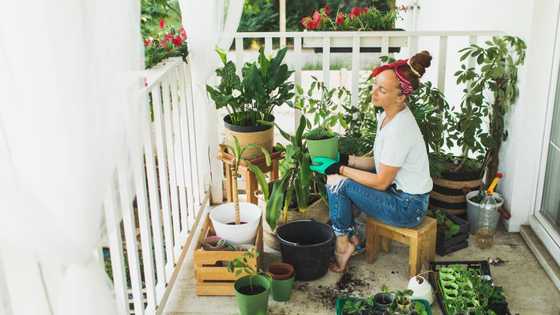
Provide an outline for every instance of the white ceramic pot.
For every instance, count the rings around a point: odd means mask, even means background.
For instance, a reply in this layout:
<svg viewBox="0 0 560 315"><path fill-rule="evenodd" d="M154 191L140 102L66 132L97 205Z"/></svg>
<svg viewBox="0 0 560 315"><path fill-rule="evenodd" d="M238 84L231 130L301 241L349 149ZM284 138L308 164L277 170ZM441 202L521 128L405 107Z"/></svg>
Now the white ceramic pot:
<svg viewBox="0 0 560 315"><path fill-rule="evenodd" d="M238 225L232 224L227 224L235 221L235 212L233 203L227 203L214 207L210 212L210 218L215 229L216 235L235 244L252 244L254 241L262 212L258 206L251 203L244 202L240 202L240 220L247 223Z"/></svg>
<svg viewBox="0 0 560 315"><path fill-rule="evenodd" d="M413 291L412 299L423 299L427 301L431 304L433 303L433 291L432 287L428 281L424 277L420 276L415 276L410 279L408 285L408 289Z"/></svg>

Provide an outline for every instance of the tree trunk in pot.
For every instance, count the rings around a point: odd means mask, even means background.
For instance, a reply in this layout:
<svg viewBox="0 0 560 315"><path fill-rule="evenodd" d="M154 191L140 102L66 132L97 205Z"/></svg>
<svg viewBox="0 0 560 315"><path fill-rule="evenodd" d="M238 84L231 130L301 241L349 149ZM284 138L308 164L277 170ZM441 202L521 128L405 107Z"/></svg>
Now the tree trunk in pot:
<svg viewBox="0 0 560 315"><path fill-rule="evenodd" d="M235 214L235 223L236 225L240 224L240 209L238 196L237 175L237 170L233 167L231 167L232 177L232 199L234 204Z"/></svg>

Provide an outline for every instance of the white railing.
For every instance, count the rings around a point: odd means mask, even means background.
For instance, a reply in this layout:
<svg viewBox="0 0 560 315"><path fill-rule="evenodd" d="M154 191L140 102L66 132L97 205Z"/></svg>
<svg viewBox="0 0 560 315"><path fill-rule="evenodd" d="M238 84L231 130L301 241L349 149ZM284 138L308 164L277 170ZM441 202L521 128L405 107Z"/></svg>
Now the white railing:
<svg viewBox="0 0 560 315"><path fill-rule="evenodd" d="M202 209L208 200L199 172L197 132L192 96L192 89L189 66L180 60L170 60L163 67L147 72L146 87L143 92L145 99L138 122L142 131L142 144L129 153L129 162L118 165L114 180L114 186L104 204L105 208L108 247L104 248L103 253L106 263L110 262L117 302L120 314L154 314L167 298L175 280L180 263L183 259Z"/></svg>
<svg viewBox="0 0 560 315"><path fill-rule="evenodd" d="M303 85L303 62L313 54L319 54L321 58L322 79L327 86L331 86L331 59L334 55L331 50L347 47L350 52L346 54L347 59L351 59L351 82L352 104L356 104L358 100L359 82L364 73L371 70L361 64L361 59L387 55L396 49L400 52L393 54L399 58L407 58L420 50L427 49L432 53L433 58L432 63L437 67L437 71L430 70L429 73L436 73L436 75L429 78L443 93L446 89L446 84L455 81L448 71L460 61L456 51L470 44L478 43L494 35L499 35L503 33L496 31L424 31L416 32L394 31L358 32L304 32L255 32L235 33L234 59L239 70L243 64L256 56L255 51L243 49L243 43L245 39L253 39L264 40L264 52L271 53L273 49L286 47L289 42L289 52L286 60L291 69L295 70L294 80L296 84ZM360 47L377 47L379 53L360 53ZM450 54L453 58L448 58L449 48L451 42L453 48L457 48ZM323 51L316 53L311 48ZM475 60L469 60L470 64L474 65Z"/></svg>

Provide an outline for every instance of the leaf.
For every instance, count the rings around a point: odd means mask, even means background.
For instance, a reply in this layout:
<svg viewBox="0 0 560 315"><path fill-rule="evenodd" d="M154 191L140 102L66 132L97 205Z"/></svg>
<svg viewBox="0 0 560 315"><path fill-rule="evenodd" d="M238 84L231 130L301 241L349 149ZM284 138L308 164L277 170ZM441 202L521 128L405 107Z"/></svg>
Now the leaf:
<svg viewBox="0 0 560 315"><path fill-rule="evenodd" d="M269 186L264 173L263 173L261 169L248 161L247 162L247 167L254 173L261 190L262 191L265 202L268 202L269 198Z"/></svg>

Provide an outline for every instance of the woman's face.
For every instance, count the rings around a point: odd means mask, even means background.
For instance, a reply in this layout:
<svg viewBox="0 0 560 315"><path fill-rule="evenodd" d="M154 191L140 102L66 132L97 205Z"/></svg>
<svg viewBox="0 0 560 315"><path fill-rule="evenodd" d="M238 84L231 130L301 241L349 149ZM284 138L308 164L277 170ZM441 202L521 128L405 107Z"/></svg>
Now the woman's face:
<svg viewBox="0 0 560 315"><path fill-rule="evenodd" d="M374 106L386 108L391 107L396 105L400 107L404 102L406 97L401 93L400 86L398 79L393 70L388 69L384 71L377 75L374 81L372 89L372 101Z"/></svg>

